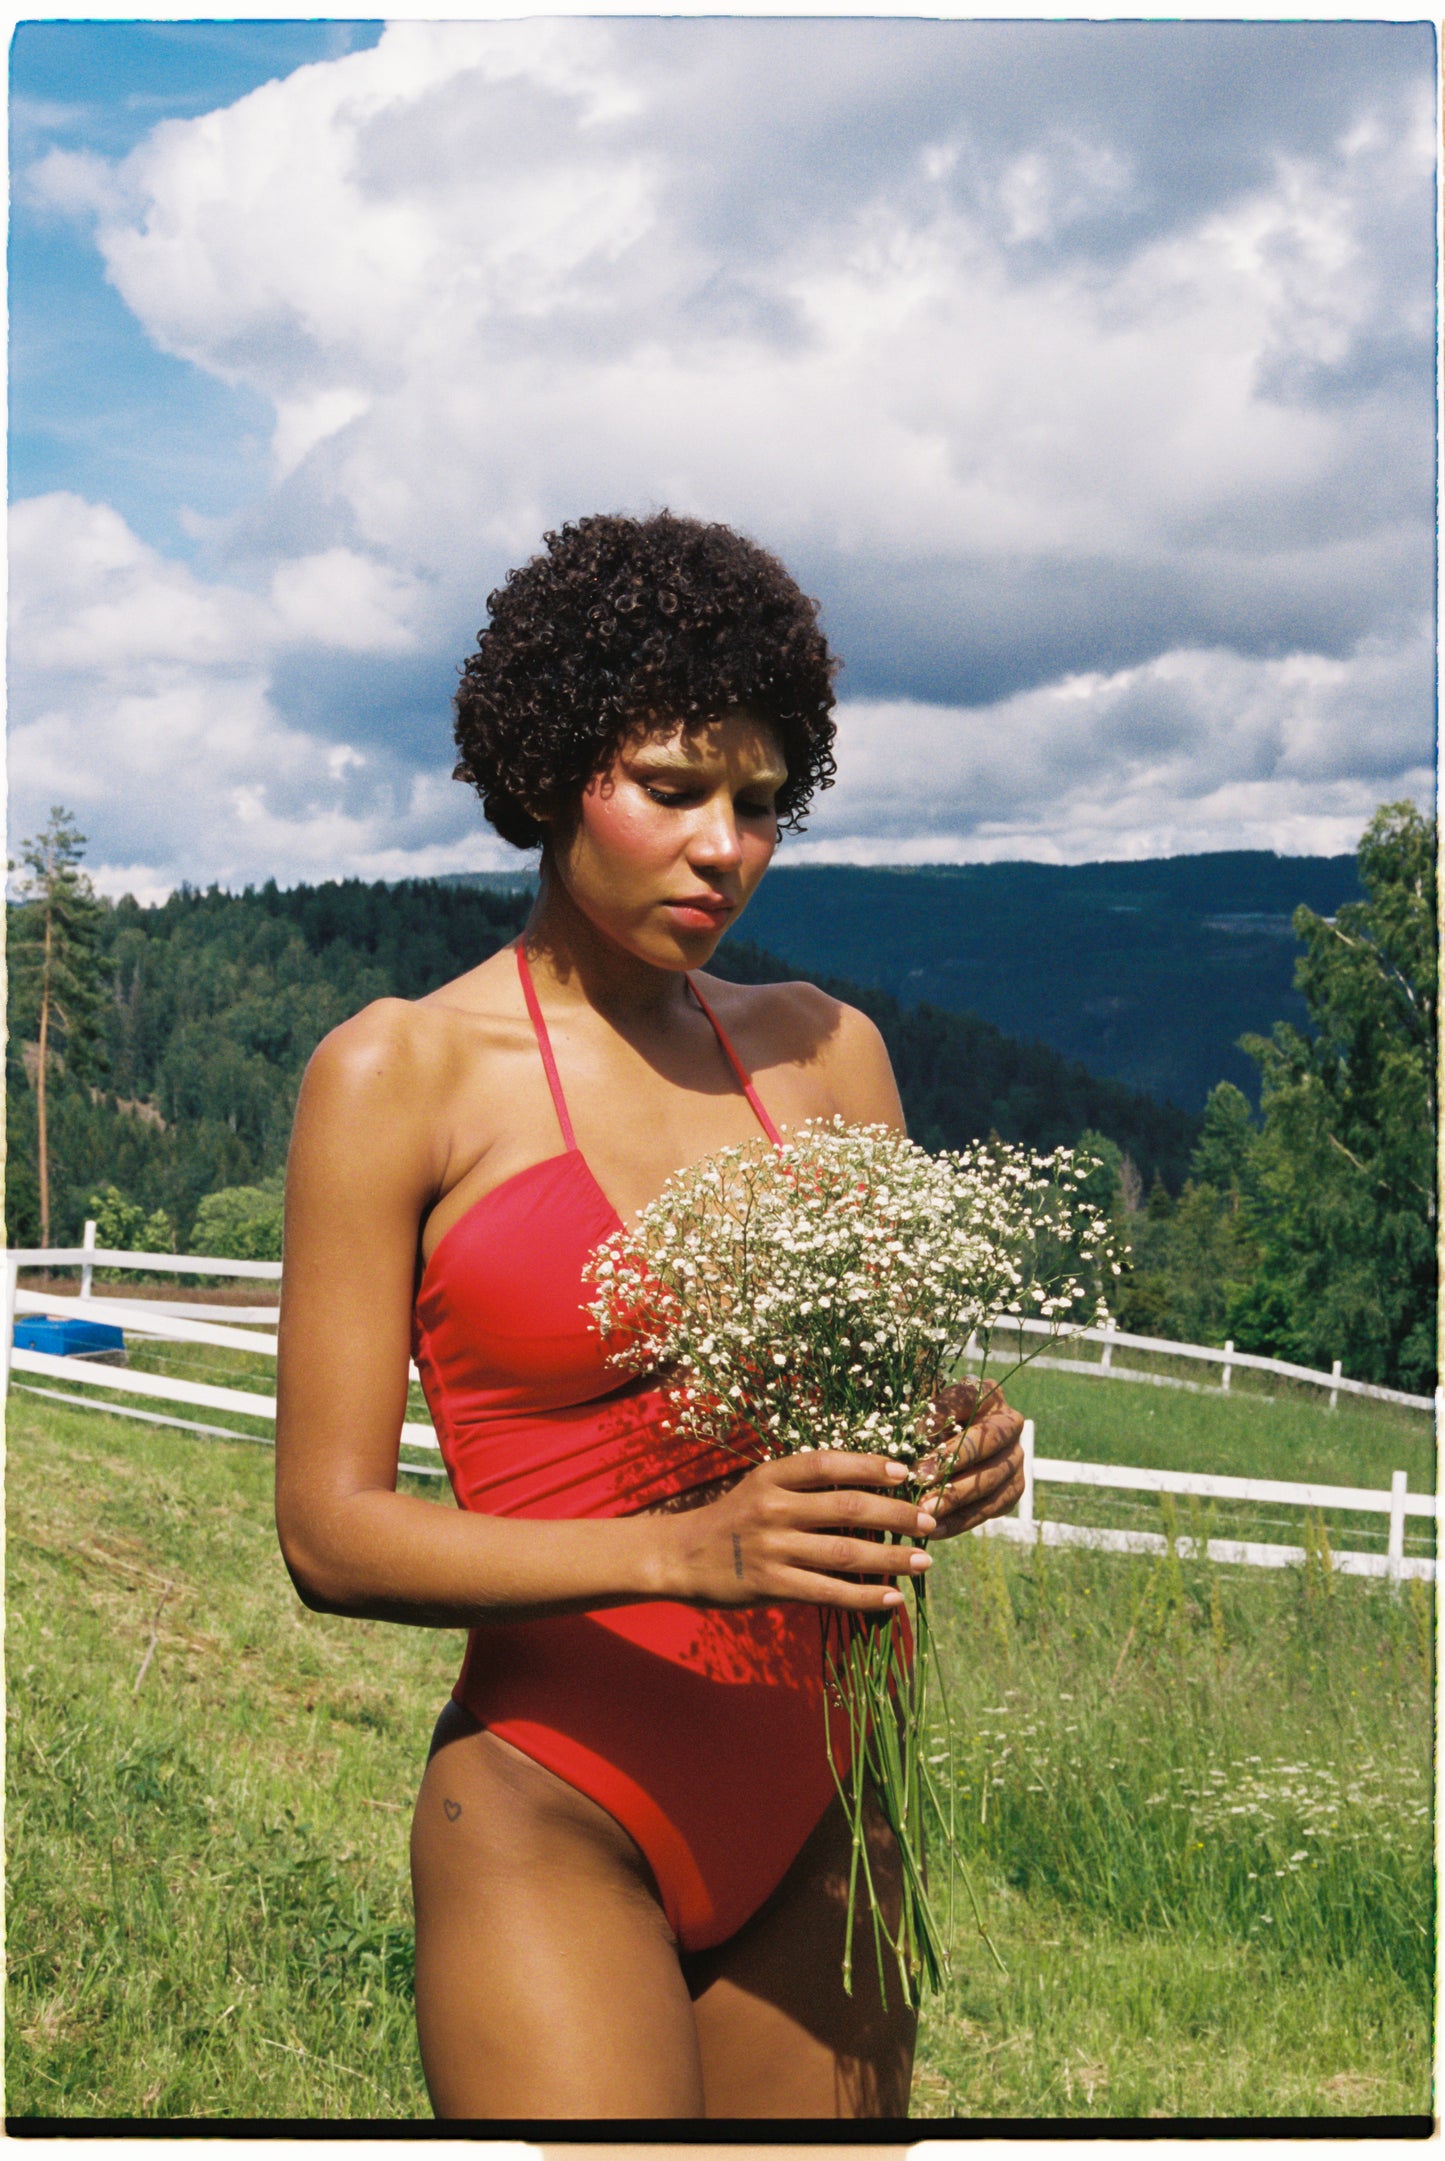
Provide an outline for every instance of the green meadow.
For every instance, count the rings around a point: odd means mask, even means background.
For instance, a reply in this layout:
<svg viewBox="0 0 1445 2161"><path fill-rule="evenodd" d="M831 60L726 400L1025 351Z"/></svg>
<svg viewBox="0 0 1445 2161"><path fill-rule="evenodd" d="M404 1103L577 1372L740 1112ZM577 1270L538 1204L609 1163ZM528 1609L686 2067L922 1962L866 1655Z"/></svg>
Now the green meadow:
<svg viewBox="0 0 1445 2161"><path fill-rule="evenodd" d="M959 1898L950 1985L925 2011L913 2117L1362 2116L1430 2109L1434 1921L1432 1803L1433 1594L1333 1574L1329 1548L1383 1540L1383 1519L1315 1520L1302 1569L1219 1568L1199 1557L1204 1511L1075 1492L1067 1512L1172 1531L1165 1554L1136 1558L969 1538L941 1548L930 1597L945 1650L956 1754L955 1835L1006 1973L1000 1974ZM271 1452L60 1406L17 1390L8 1404L8 2110L18 2116L426 2117L413 2029L406 1831L430 1728L458 1667L459 1637L309 1614L285 1578L271 1525ZM1010 1389L1036 1422L1041 1455L1385 1486L1400 1467L1419 1491L1434 1485L1429 1420L1383 1406L1194 1395L1034 1371ZM164 1363L236 1385L249 1360L167 1347ZM1253 1534L1300 1542L1300 1519L1274 1509ZM1068 1488L1041 1486L1042 1507L1062 1515Z"/></svg>

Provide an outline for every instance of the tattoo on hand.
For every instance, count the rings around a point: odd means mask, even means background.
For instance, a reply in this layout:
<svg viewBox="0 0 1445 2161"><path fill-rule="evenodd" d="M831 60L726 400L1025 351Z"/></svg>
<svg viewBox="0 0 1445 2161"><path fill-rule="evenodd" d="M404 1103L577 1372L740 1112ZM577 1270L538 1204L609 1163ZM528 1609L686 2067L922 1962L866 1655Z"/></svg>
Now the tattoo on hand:
<svg viewBox="0 0 1445 2161"><path fill-rule="evenodd" d="M738 1533L732 1533L733 1556L735 1576L740 1582L743 1578L744 1570L740 1539Z"/></svg>
<svg viewBox="0 0 1445 2161"><path fill-rule="evenodd" d="M449 1821L454 1822L458 1819L462 1812L461 1804L450 1798L444 1798L443 1804L444 1811Z"/></svg>

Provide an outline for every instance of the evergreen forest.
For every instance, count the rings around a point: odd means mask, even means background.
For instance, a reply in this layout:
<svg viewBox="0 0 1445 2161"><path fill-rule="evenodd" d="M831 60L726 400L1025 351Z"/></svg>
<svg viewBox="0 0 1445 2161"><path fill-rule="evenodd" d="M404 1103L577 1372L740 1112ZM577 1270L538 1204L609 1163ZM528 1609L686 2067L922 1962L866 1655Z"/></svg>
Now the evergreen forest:
<svg viewBox="0 0 1445 2161"><path fill-rule="evenodd" d="M1258 1109L1232 1080L1220 1078L1197 1116L978 1018L802 967L737 937L720 946L711 967L734 981L782 980L804 974L873 1017L888 1044L913 1137L934 1151L991 1135L1043 1148L1082 1142L1100 1159L1094 1186L1133 1255L1116 1304L1121 1326L1142 1333L1254 1350L1416 1391L1432 1387L1436 1368L1434 1120L1436 1001L1434 826L1409 804L1380 810L1359 845L1356 892L1332 917L1295 909L1294 1017L1239 1042L1258 1079ZM328 1030L378 996L418 997L484 959L521 929L529 892L438 881L176 892L159 907L97 900L79 867L82 839L59 810L46 833L25 846L30 875L8 908L11 960L7 1073L7 1245L77 1244L87 1215L97 1218L101 1246L264 1257L280 1253L280 1189L297 1086L310 1053Z"/></svg>
<svg viewBox="0 0 1445 2161"><path fill-rule="evenodd" d="M348 882L280 890L273 884L239 894L181 889L160 907L97 903L93 971L103 991L84 1059L57 1059L50 1074L51 1243L75 1242L96 1194L112 1187L132 1212L115 1226L164 1215L187 1250L204 1199L222 1190L275 1184L283 1168L297 1085L319 1038L366 1003L386 995L414 999L483 960L522 928L530 898L420 881L391 885ZM886 994L821 977L827 989L870 1012L888 1040L912 1132L929 1148L951 1146L990 1132L1048 1148L1095 1126L1152 1176L1176 1186L1186 1170L1198 1120L1088 1071L1042 1046L1017 1043L973 1016L903 1008ZM39 1243L35 1018L23 978L17 971L7 1058L10 1171L6 1201L8 1244ZM714 971L738 981L786 980L799 972L744 941L728 941ZM32 910L12 907L12 927Z"/></svg>
<svg viewBox="0 0 1445 2161"><path fill-rule="evenodd" d="M1258 1103L1259 1074L1238 1039L1282 1021L1306 1025L1306 1005L1293 981L1293 912L1301 903L1325 919L1363 897L1355 857L1283 857L1262 851L1229 851L1151 860L1063 865L1017 862L899 868L790 863L785 849L749 907L746 933L806 973L819 968L948 1010L974 1012L1014 1037L1039 1039L1094 1071L1198 1113L1215 1083L1227 1079Z"/></svg>

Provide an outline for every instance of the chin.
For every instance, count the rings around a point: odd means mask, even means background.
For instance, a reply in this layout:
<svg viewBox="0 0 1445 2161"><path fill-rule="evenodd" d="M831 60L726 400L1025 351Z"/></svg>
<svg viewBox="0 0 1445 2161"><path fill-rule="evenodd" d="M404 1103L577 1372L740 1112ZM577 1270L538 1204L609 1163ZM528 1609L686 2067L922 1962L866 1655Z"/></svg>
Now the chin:
<svg viewBox="0 0 1445 2161"><path fill-rule="evenodd" d="M676 959L659 958L659 964L687 970L706 966L721 942L722 934L720 930L707 932L675 932L665 942Z"/></svg>
<svg viewBox="0 0 1445 2161"><path fill-rule="evenodd" d="M664 924L648 926L633 949L653 964L676 970L687 970L705 966L720 944L728 923L715 927L691 929L684 926Z"/></svg>

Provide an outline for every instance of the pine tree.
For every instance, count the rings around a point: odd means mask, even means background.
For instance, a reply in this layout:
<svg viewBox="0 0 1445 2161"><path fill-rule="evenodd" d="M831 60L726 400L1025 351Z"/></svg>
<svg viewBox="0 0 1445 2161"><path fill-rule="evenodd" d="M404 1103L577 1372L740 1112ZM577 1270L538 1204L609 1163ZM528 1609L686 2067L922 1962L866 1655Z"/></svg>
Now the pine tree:
<svg viewBox="0 0 1445 2161"><path fill-rule="evenodd" d="M1311 1035L1280 1023L1269 1040L1245 1036L1241 1045L1261 1066L1264 1131L1251 1158L1260 1178L1258 1214L1265 1258L1248 1323L1257 1334L1262 1317L1273 1316L1276 1349L1316 1366L1339 1354L1348 1373L1417 1390L1434 1384L1436 1284L1435 1223L1436 920L1434 823L1406 802L1378 810L1359 845L1360 877L1367 899L1342 906L1332 922L1300 907L1293 921L1305 948L1296 977L1310 1010Z"/></svg>
<svg viewBox="0 0 1445 2161"><path fill-rule="evenodd" d="M103 999L100 946L102 907L81 864L86 843L72 815L61 806L52 806L49 823L37 837L22 842L21 859L29 874L18 887L21 905L10 918L12 1030L36 1045L34 1082L37 1096L38 1174L41 1245L50 1245L50 1186L48 1088L52 1068L82 1079L102 1069L103 1052L98 1022Z"/></svg>

